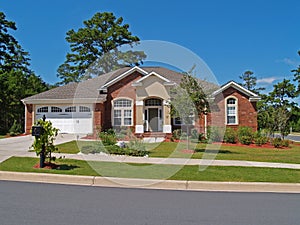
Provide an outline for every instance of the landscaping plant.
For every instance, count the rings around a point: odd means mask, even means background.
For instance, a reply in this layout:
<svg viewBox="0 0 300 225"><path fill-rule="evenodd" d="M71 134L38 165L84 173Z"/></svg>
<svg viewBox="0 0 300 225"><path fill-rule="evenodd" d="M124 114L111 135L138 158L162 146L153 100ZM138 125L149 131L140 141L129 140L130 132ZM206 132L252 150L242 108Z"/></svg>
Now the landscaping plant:
<svg viewBox="0 0 300 225"><path fill-rule="evenodd" d="M235 130L231 128L226 128L226 130L224 136L224 142L228 143L232 143L233 144L237 142L237 134L236 130Z"/></svg>
<svg viewBox="0 0 300 225"><path fill-rule="evenodd" d="M58 134L59 129L53 127L51 121L44 121L41 119L37 121L37 125L38 125L42 126L43 130L42 134L38 137L36 137L32 146L38 157L41 154L43 146L44 144L45 154L45 158L49 158L48 159L50 163L52 158L51 156L51 153L58 150L54 143L55 138Z"/></svg>
<svg viewBox="0 0 300 225"><path fill-rule="evenodd" d="M241 126L240 128L239 126L238 133L238 139L241 144L249 145L253 142L254 134L254 133L251 127Z"/></svg>

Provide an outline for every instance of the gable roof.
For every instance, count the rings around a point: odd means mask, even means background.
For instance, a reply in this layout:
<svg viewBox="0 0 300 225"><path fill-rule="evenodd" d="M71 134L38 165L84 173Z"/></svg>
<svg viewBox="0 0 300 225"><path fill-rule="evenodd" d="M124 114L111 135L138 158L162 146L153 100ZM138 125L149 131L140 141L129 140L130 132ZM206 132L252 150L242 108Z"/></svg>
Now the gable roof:
<svg viewBox="0 0 300 225"><path fill-rule="evenodd" d="M229 81L229 82L220 87L219 89L212 93L212 97L214 97L231 87L239 91L249 97L249 101L257 101L261 99L260 96L249 90L245 88L237 83L233 81Z"/></svg>
<svg viewBox="0 0 300 225"><path fill-rule="evenodd" d="M76 102L80 101L93 103L97 102L101 102L105 101L107 96L105 93L102 93L98 90L106 90L110 86L114 84L129 75L135 72L140 72L143 76L140 80L145 79L151 75L154 75L163 79L166 83L166 85L170 85L179 84L184 74L166 68L160 67L139 67L124 67L114 71L104 74L100 75L97 77L77 83L70 83L66 85L54 88L50 90L28 97L21 101L26 104L59 103L63 103L67 102L69 103ZM200 80L200 84L204 90L208 90L217 89L217 85L206 81Z"/></svg>
<svg viewBox="0 0 300 225"><path fill-rule="evenodd" d="M149 73L145 76L136 81L131 85L134 86L139 86L143 84L141 82L146 79L150 77L151 76L155 76L164 81L164 85L172 85L170 86L177 84L174 82L172 82L168 79L157 73L153 71Z"/></svg>

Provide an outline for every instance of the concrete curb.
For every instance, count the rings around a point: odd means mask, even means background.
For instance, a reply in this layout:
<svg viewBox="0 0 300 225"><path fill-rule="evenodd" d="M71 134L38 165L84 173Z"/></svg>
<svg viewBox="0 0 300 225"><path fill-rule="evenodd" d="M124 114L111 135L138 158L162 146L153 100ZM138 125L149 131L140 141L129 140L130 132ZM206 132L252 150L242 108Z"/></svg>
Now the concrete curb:
<svg viewBox="0 0 300 225"><path fill-rule="evenodd" d="M76 185L80 185L100 187L136 188L151 189L176 190L195 191L209 191L232 192L258 192L281 193L300 193L300 183L272 183L250 182L219 182L197 181L158 180L152 179L119 178L111 177L85 176L69 175L38 173L28 173L14 172L0 171L0 180L11 181L31 182Z"/></svg>

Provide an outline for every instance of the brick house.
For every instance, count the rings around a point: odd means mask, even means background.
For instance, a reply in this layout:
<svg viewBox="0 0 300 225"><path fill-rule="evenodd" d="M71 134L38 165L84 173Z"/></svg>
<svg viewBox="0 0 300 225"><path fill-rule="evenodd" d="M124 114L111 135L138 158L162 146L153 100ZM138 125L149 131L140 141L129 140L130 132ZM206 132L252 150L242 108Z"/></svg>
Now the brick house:
<svg viewBox="0 0 300 225"><path fill-rule="evenodd" d="M86 80L80 83L72 83L26 98L22 100L25 106L25 133L28 135L33 124L44 115L53 123L53 126L59 128L61 133L73 133L90 134L95 133L96 129L105 129L113 127L130 127L136 135L143 135L149 133L158 132L164 134L171 134L173 130L179 128L182 124L180 118L171 118L169 105L170 95L170 89L181 82L182 74L162 67L139 67L125 67L92 79ZM201 116L193 124L201 132L205 133L208 126L229 126L235 128L239 126L249 126L256 130L257 128L257 114L256 103L260 97L232 81L220 87L205 81L201 81L202 88L215 90L209 98L213 100L213 105L209 114Z"/></svg>

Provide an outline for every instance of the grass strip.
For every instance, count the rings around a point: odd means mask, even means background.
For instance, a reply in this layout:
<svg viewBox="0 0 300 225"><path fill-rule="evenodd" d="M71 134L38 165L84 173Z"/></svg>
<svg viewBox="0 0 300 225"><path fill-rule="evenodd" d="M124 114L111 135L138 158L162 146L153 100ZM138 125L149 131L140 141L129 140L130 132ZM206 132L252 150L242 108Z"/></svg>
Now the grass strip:
<svg viewBox="0 0 300 225"><path fill-rule="evenodd" d="M255 148L247 146L230 146L222 145L219 150L215 145L190 143L190 149L195 149L197 152L193 154L182 151L188 147L186 143L163 142L161 143L157 143L145 144L148 151L150 151L149 157L159 157L164 158L168 157L177 158L190 158L199 159L203 158L203 154L217 153L216 158L214 159L223 160L238 160L249 161L268 162L272 162L291 163L300 164L300 145L293 144L290 148L286 149L264 148ZM57 146L60 153L65 153L74 154L78 153L80 148L88 145L92 145L96 142L90 141L72 141Z"/></svg>
<svg viewBox="0 0 300 225"><path fill-rule="evenodd" d="M77 175L100 176L130 178L160 179L183 180L206 181L225 181L248 182L268 182L291 183L300 183L300 170L287 169L271 168L236 167L230 166L231 167L211 166L203 171L199 171L199 166L162 165L140 164L130 164L114 162L89 162L81 160L62 159L54 162L59 165L59 168L50 170L51 169L37 169L32 167L39 162L39 158L19 157L11 157L0 164L0 170L5 171L26 172L47 173L62 174Z"/></svg>

